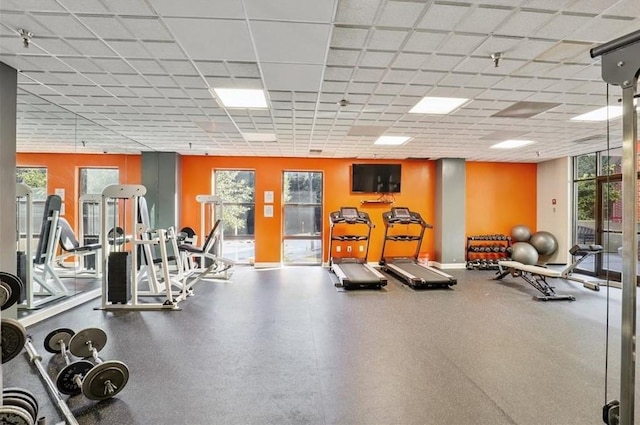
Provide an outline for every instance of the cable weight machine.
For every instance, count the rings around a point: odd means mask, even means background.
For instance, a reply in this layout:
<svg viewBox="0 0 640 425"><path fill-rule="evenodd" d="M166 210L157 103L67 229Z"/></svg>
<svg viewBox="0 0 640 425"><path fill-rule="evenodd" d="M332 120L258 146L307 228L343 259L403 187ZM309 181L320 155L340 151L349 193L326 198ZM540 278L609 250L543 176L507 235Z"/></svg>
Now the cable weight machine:
<svg viewBox="0 0 640 425"><path fill-rule="evenodd" d="M634 425L635 387L636 300L637 289L636 285L638 249L637 222L638 217L637 210L638 200L637 185L638 155L637 140L637 115L634 103L640 69L640 31L636 31L591 49L590 54L592 58L601 57L602 78L608 84L620 86L622 90L622 105L623 109L622 122L623 131L622 136L622 179L623 229L622 246L624 255L622 261L622 289L620 383L620 399L607 402L603 408L602 419L607 425Z"/></svg>

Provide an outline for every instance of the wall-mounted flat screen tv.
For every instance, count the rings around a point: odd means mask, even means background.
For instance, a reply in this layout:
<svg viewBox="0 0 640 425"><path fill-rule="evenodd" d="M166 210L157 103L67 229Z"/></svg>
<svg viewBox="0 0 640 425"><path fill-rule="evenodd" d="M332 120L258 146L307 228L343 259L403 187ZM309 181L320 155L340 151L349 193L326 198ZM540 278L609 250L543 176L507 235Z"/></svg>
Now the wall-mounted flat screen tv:
<svg viewBox="0 0 640 425"><path fill-rule="evenodd" d="M352 164L352 192L371 193L399 193L401 189L401 164Z"/></svg>

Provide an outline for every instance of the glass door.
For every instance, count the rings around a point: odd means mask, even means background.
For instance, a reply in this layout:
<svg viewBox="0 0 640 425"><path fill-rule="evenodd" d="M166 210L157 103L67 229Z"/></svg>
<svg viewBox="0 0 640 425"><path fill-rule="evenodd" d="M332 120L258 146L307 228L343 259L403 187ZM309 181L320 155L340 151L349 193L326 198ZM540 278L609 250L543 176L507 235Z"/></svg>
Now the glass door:
<svg viewBox="0 0 640 425"><path fill-rule="evenodd" d="M622 181L620 175L598 178L596 198L597 200L598 221L596 240L597 243L603 246L604 250L603 254L596 256L596 262L597 274L602 277L608 276L611 280L621 281L622 261L624 253L622 247Z"/></svg>
<svg viewBox="0 0 640 425"><path fill-rule="evenodd" d="M321 264L322 258L322 203L323 177L321 172L307 172L285 171L283 175L283 209L284 231L282 247L283 255L283 263L288 265L301 264L316 265Z"/></svg>

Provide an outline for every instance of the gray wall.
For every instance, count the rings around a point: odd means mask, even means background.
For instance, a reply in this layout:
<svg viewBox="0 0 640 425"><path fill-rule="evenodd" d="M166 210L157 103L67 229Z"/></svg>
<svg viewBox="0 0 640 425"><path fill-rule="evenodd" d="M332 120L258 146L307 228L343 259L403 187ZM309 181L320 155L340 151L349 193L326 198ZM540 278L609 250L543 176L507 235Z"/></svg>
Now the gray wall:
<svg viewBox="0 0 640 425"><path fill-rule="evenodd" d="M0 270L11 273L16 273L16 208L15 204L16 188L16 178L15 174L16 162L16 113L17 91L17 71L10 67L0 62L0 199L4 200L0 205Z"/></svg>
<svg viewBox="0 0 640 425"><path fill-rule="evenodd" d="M16 205L15 201L16 193L16 113L17 91L17 71L0 61L0 199L4 200L0 204L0 270L6 272L16 274ZM1 314L6 317L17 318L17 307L13 306ZM2 373L0 367L0 391L2 388Z"/></svg>
<svg viewBox="0 0 640 425"><path fill-rule="evenodd" d="M444 266L454 264L465 264L465 258L466 242L465 229L466 167L464 159L445 158L436 161L436 172L435 221L434 225L435 245L435 261Z"/></svg>
<svg viewBox="0 0 640 425"><path fill-rule="evenodd" d="M181 181L181 159L179 154L172 152L142 152L142 183L147 189L146 199L149 210L151 225L154 228L178 227L180 221Z"/></svg>

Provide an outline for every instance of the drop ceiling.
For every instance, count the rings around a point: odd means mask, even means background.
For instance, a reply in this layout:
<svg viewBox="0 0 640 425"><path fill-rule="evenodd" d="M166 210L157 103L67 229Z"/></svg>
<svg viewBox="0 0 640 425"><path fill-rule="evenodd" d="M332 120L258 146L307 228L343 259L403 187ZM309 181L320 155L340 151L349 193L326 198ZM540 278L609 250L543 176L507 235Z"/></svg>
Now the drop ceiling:
<svg viewBox="0 0 640 425"><path fill-rule="evenodd" d="M513 161L536 162L606 148L606 124L569 121L572 117L616 102L621 93L617 87L607 88L600 78L600 61L589 58L589 48L640 28L640 0L481 0L477 1L305 0L1 0L0 5L0 61L19 70L18 150L44 152L107 152L172 151L188 154L307 157L408 158L465 158L472 161ZM227 109L210 94L213 87L265 89L270 106L266 109ZM409 114L409 110L424 96L464 97L471 100L449 115ZM543 102L554 106L528 118L499 113L519 102ZM488 148L512 134L535 143L514 151ZM374 145L377 136L411 136L409 143L393 147ZM242 133L275 134L275 139L247 141ZM30 47L25 49L18 31L21 27L33 33ZM611 145L619 146L619 121L611 124ZM497 68L490 55L502 53Z"/></svg>

